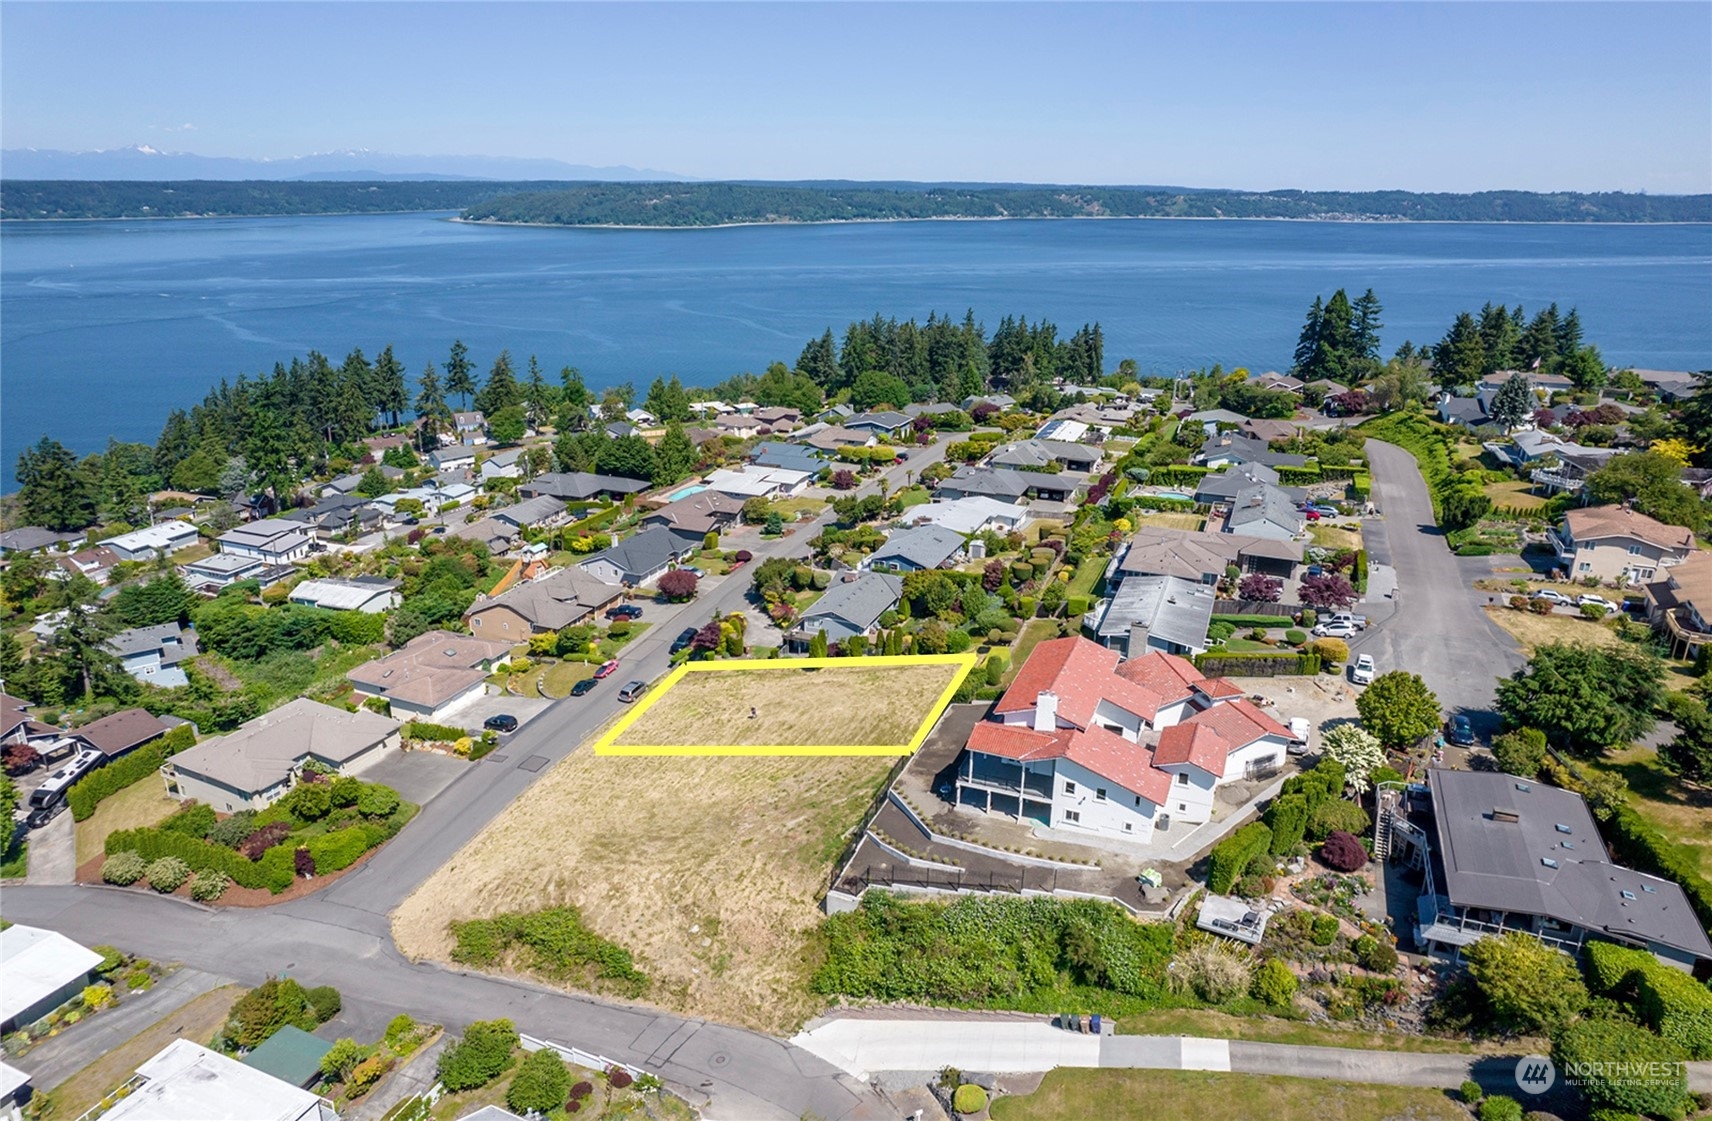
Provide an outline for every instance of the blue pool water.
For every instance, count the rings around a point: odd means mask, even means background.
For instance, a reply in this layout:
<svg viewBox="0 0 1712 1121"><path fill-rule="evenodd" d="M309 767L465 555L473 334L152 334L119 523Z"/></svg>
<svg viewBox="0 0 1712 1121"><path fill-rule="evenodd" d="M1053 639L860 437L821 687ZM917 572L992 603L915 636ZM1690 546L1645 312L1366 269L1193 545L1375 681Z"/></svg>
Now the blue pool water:
<svg viewBox="0 0 1712 1121"><path fill-rule="evenodd" d="M705 485L696 484L682 488L670 495L670 500L675 501L699 493L708 489Z"/></svg>
<svg viewBox="0 0 1712 1121"><path fill-rule="evenodd" d="M1193 496L1177 492L1167 492L1157 492L1148 496L1149 497L1187 501L1191 501Z"/></svg>

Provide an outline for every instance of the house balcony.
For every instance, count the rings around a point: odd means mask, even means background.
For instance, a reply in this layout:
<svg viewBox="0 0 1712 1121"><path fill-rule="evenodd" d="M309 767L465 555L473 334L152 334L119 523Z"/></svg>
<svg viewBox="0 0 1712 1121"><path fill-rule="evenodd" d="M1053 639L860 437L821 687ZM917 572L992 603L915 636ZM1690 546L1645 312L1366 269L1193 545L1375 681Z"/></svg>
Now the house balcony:
<svg viewBox="0 0 1712 1121"><path fill-rule="evenodd" d="M1535 485L1542 486L1554 492L1579 494L1585 485L1582 477L1566 475L1563 471L1555 469L1535 469L1530 474L1530 479Z"/></svg>
<svg viewBox="0 0 1712 1121"><path fill-rule="evenodd" d="M1509 914L1479 911L1484 918L1472 917L1470 910L1456 907L1443 897L1422 893L1417 902L1417 939L1420 943L1433 942L1462 948L1484 937L1519 932L1529 934L1548 946L1575 956L1581 950L1585 936L1584 932L1568 926L1540 929L1541 921L1532 916L1517 916L1525 921L1514 922Z"/></svg>
<svg viewBox="0 0 1712 1121"><path fill-rule="evenodd" d="M1695 627L1696 620L1687 608L1679 606L1660 612L1658 617L1669 639L1673 657L1694 658L1700 648L1712 646L1712 633Z"/></svg>
<svg viewBox="0 0 1712 1121"><path fill-rule="evenodd" d="M1551 545L1561 566L1568 572L1575 561L1576 548L1573 539L1562 533L1555 527L1548 527L1546 531L1547 542Z"/></svg>

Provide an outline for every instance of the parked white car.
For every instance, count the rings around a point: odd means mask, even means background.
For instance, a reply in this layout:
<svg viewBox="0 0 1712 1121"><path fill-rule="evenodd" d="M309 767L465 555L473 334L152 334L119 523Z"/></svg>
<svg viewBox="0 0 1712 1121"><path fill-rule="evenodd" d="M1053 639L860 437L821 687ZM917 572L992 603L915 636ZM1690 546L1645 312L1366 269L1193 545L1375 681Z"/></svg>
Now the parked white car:
<svg viewBox="0 0 1712 1121"><path fill-rule="evenodd" d="M1355 684L1366 685L1371 683L1376 675L1375 663L1370 655L1362 654L1357 659L1351 670L1351 679Z"/></svg>
<svg viewBox="0 0 1712 1121"><path fill-rule="evenodd" d="M1352 637L1358 633L1358 628L1351 622L1334 622L1328 621L1320 623L1314 627L1312 632L1315 636L1345 639Z"/></svg>
<svg viewBox="0 0 1712 1121"><path fill-rule="evenodd" d="M1531 599L1548 601L1558 606L1575 606L1575 601L1566 595L1551 589L1540 589L1532 594Z"/></svg>
<svg viewBox="0 0 1712 1121"><path fill-rule="evenodd" d="M1581 594L1576 601L1576 606L1585 606L1592 605L1604 608L1607 613L1618 611L1618 606L1604 597L1596 594Z"/></svg>

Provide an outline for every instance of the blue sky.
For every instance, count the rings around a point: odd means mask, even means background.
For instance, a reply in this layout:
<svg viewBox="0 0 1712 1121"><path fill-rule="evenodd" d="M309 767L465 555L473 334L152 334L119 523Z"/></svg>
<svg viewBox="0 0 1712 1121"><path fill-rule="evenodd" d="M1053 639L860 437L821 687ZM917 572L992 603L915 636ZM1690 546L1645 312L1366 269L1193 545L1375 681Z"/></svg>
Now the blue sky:
<svg viewBox="0 0 1712 1121"><path fill-rule="evenodd" d="M1712 3L1361 4L699 4L127 4L7 2L0 6L0 139L5 147L106 148L137 144L210 155L278 157L347 148L406 153L548 156L585 164L629 164L707 178L830 178L1175 184L1253 188L1635 190L1668 193L1712 191Z"/></svg>

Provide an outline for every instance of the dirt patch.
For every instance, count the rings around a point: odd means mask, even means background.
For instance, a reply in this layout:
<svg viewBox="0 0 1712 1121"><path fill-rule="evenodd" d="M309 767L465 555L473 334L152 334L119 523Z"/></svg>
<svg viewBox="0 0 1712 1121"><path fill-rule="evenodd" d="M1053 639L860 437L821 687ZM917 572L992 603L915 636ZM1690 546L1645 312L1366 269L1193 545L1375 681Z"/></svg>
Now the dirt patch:
<svg viewBox="0 0 1712 1121"><path fill-rule="evenodd" d="M243 688L243 682L215 659L210 657L198 657L193 664L224 691L235 691Z"/></svg>
<svg viewBox="0 0 1712 1121"><path fill-rule="evenodd" d="M770 1031L788 1031L822 1007L805 985L813 966L809 937L821 918L817 903L848 836L888 775L892 760L873 757L597 757L586 747L562 761L435 874L393 914L393 932L400 948L414 958L450 959L449 921L571 903L579 907L589 928L631 950L652 981L647 999L676 1011Z"/></svg>
<svg viewBox="0 0 1712 1121"><path fill-rule="evenodd" d="M613 741L617 746L881 746L909 744L947 686L963 668L956 665L934 664L915 666L865 666L692 672L676 683Z"/></svg>
<svg viewBox="0 0 1712 1121"><path fill-rule="evenodd" d="M185 1038L205 1045L225 1021L232 1006L246 990L230 984L205 994L169 1014L71 1076L52 1090L56 1117L77 1117L98 1103L102 1097L127 1080L139 1066L177 1038Z"/></svg>

